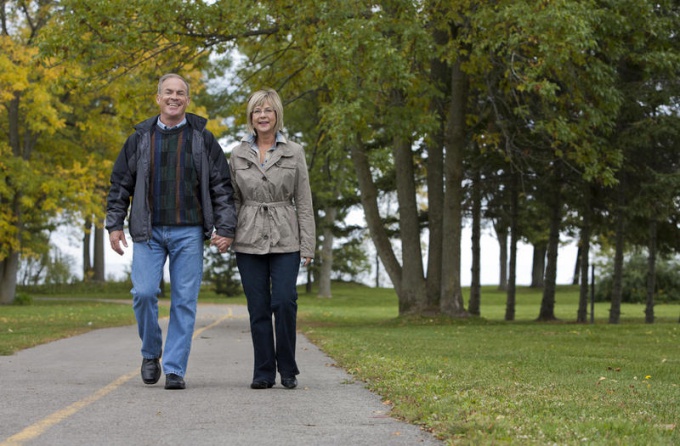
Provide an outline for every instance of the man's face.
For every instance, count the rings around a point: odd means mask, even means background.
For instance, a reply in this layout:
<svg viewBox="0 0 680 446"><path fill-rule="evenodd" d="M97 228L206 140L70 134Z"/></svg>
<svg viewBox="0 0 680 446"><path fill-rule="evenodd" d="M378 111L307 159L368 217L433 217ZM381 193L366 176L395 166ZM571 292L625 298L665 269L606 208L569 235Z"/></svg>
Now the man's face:
<svg viewBox="0 0 680 446"><path fill-rule="evenodd" d="M177 124L184 119L185 112L190 100L188 96L187 88L184 82L180 79L172 77L165 80L162 85L160 93L157 96L157 102L160 107L161 120L165 125L173 124Z"/></svg>

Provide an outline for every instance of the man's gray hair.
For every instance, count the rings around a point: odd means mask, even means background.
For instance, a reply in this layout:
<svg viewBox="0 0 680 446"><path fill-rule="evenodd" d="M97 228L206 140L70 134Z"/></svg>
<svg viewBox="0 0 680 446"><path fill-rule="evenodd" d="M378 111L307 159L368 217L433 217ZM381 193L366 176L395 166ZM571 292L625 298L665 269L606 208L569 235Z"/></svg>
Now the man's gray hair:
<svg viewBox="0 0 680 446"><path fill-rule="evenodd" d="M189 83L181 76L177 74L173 73L169 73L164 75L159 79L157 93L160 95L162 91L162 85L167 79L171 78L175 78L179 79L185 84L186 88L187 97L190 97L190 90Z"/></svg>

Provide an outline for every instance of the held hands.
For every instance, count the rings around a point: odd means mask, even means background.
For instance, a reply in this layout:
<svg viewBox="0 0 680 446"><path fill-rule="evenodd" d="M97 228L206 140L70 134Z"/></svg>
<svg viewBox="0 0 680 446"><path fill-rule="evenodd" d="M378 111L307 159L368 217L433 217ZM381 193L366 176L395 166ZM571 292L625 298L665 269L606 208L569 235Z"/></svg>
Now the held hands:
<svg viewBox="0 0 680 446"><path fill-rule="evenodd" d="M111 247L114 251L120 255L124 255L124 251L121 246L127 248L128 246L124 232L120 230L110 232L109 236ZM216 246L221 253L225 253L230 246L233 240L232 238L224 237L220 236L215 233L212 234L211 244Z"/></svg>
<svg viewBox="0 0 680 446"><path fill-rule="evenodd" d="M211 244L217 247L220 253L225 253L231 245L233 241L233 238L224 237L217 234L218 233L213 233L211 239Z"/></svg>

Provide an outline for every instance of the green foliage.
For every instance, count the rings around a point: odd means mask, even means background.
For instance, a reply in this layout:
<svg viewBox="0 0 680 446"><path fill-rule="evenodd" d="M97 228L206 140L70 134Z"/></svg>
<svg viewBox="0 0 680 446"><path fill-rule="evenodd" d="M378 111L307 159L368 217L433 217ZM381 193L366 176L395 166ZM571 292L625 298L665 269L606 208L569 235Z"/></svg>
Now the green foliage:
<svg viewBox="0 0 680 446"><path fill-rule="evenodd" d="M29 306L33 304L33 299L31 295L26 293L17 293L17 294L14 300L13 305L24 306Z"/></svg>
<svg viewBox="0 0 680 446"><path fill-rule="evenodd" d="M204 262L204 282L210 284L214 292L219 295L223 295L227 297L234 297L242 294L242 290L241 283L238 279L235 254L232 250L222 254L214 248L209 247L205 249Z"/></svg>
<svg viewBox="0 0 680 446"><path fill-rule="evenodd" d="M633 303L645 303L647 298L647 275L648 269L647 256L641 253L633 253L624 262L622 285L622 302ZM655 296L655 303L680 302L680 262L676 259L667 259L661 258L656 261ZM611 301L613 282L613 261L603 264L603 270L597 278L595 295L596 301Z"/></svg>
<svg viewBox="0 0 680 446"><path fill-rule="evenodd" d="M21 256L20 260L21 264L19 273L20 279L18 283L23 286L44 284L48 286L63 285L74 283L77 280L73 273L73 268L76 260L71 256L63 253L58 246L49 243L49 238L46 234L43 239L45 242L45 248L49 250L39 255L38 254Z"/></svg>
<svg viewBox="0 0 680 446"><path fill-rule="evenodd" d="M340 247L333 250L333 272L336 278L340 279L347 278L351 281L356 281L359 276L370 270L370 262L362 246L363 242L361 239L351 239Z"/></svg>
<svg viewBox="0 0 680 446"><path fill-rule="evenodd" d="M46 266L45 283L49 285L67 284L72 283L75 279L72 273L72 268L75 260L70 256L62 253L58 248L54 248Z"/></svg>
<svg viewBox="0 0 680 446"><path fill-rule="evenodd" d="M581 169L584 177L610 184L614 183L614 172L622 160L617 148L604 146L602 137L610 132L622 101L621 94L616 88L615 66L600 54L602 41L608 42L608 36L600 30L609 16L609 7L591 2L559 1L549 3L530 1L503 1L487 5L470 14L471 30L466 37L471 49L470 60L466 65L473 84L487 93L499 131L503 134L504 150L512 149L512 158L519 158L524 161L550 163L555 159L569 160Z"/></svg>
<svg viewBox="0 0 680 446"><path fill-rule="evenodd" d="M677 117L667 111L677 108L678 8L677 1L611 0L393 2L283 0L254 2L220 0L212 2L140 0L108 3L97 0L68 0L57 2L5 3L11 34L0 41L0 100L7 105L18 94L21 101L18 137L31 144L13 144L0 138L0 259L11 250L22 250L22 254L41 253L35 237L57 212L74 220L101 214L110 163L132 125L155 110L149 88L163 71L179 71L191 80L197 107L213 117L234 116L225 123L231 136L239 134L244 118L244 100L252 90L270 86L280 91L285 103L290 132L306 146L316 208L327 209L359 196L349 149L362 144L376 184L386 184L405 169L395 165L391 149L396 139L426 142L449 117L433 112L432 103L450 101L450 85L436 85L431 75L437 62L449 70L459 60L470 82L467 117L471 132L463 136L491 155L484 162L499 182L489 189L508 190L508 170L522 174L522 207L527 209L522 236L536 242L545 235L544 203L535 203L562 192L569 197L570 224L579 224L584 178L605 186L617 183L616 172L622 165L637 178L627 199L631 215L662 218L661 237L660 249L677 252L677 128ZM542 179L554 177L556 163L572 174L564 181L564 191L548 189ZM230 84L213 96L200 90L203 73L213 82ZM600 226L603 232L612 227L612 202L603 200ZM417 187L422 185L430 172L416 168ZM627 236L639 244L641 231L632 228ZM429 155L426 151L412 153L417 162ZM503 216L504 210L495 208L488 215ZM22 12L34 13L39 20L28 20ZM15 155L30 145L32 154ZM646 162L651 153L655 164Z"/></svg>

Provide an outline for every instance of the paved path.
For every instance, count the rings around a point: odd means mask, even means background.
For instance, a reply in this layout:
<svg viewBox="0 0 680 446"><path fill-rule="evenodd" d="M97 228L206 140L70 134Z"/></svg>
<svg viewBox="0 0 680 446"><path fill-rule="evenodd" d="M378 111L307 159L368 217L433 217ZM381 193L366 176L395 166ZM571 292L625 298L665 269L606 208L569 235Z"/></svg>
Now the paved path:
<svg viewBox="0 0 680 446"><path fill-rule="evenodd" d="M0 446L17 445L278 445L442 445L428 433L389 417L389 407L382 404L380 398L364 388L303 336L298 336L297 360L302 373L298 377L301 386L294 390L285 389L279 385L267 390L251 390L252 352L246 309L242 306L222 305L199 305L197 325L186 380L188 389L180 391L163 390L165 376L154 386L143 385L139 373L141 358L139 354L140 342L133 326L99 330L22 351L12 356L0 356Z"/></svg>

